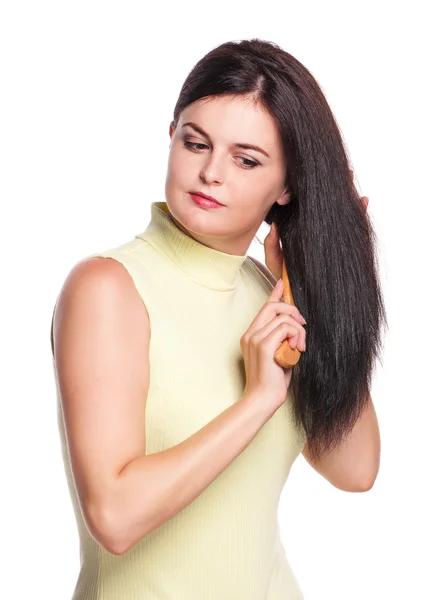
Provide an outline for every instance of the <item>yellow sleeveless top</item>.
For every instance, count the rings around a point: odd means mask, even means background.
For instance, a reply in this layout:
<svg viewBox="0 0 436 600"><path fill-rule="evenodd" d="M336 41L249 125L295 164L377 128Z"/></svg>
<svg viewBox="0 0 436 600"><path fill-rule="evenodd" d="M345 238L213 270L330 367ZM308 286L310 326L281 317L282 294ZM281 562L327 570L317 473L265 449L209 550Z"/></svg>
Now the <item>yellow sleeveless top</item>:
<svg viewBox="0 0 436 600"><path fill-rule="evenodd" d="M102 548L90 535L82 516L73 480L65 434L60 393L57 386L58 421L65 472L79 531L81 567L72 600L301 600L303 595L287 560L278 525L278 502L291 467L305 444L304 432L296 427L291 410L292 396L290 390L285 402L266 423L242 453L189 505L122 555L114 555ZM146 455L163 451L188 438L241 398L245 385L245 371L239 340L271 293L272 285L249 257L226 254L201 244L181 231L171 220L166 202L156 202L151 205L151 219L146 230L120 246L90 256L110 257L123 264L130 274L149 315L151 326L150 353L150 382L144 418L146 431Z"/></svg>

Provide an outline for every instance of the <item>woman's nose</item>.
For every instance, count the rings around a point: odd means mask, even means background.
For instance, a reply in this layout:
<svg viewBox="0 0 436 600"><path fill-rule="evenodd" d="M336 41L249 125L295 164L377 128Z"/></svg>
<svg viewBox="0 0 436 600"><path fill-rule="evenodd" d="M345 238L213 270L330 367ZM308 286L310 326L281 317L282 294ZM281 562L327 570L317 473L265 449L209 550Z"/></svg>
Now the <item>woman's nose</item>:
<svg viewBox="0 0 436 600"><path fill-rule="evenodd" d="M211 157L204 165L200 172L200 176L203 181L208 184L213 183L222 183L224 179L224 172L225 168L223 164L223 159L219 160L218 157Z"/></svg>

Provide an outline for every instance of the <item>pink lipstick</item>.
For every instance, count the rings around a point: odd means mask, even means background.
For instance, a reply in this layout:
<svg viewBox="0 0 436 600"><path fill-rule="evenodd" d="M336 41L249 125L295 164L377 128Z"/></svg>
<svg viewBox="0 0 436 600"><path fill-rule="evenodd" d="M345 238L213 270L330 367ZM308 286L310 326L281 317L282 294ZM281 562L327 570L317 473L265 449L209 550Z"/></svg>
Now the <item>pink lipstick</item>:
<svg viewBox="0 0 436 600"><path fill-rule="evenodd" d="M190 196L197 205L207 208L219 208L224 206L213 199L198 192L189 192Z"/></svg>

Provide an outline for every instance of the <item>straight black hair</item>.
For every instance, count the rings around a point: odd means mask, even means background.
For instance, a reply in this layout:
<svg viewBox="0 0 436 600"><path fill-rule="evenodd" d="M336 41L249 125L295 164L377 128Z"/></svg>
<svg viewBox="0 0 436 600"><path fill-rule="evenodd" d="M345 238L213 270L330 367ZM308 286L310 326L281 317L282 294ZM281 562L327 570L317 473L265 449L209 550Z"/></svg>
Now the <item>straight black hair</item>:
<svg viewBox="0 0 436 600"><path fill-rule="evenodd" d="M292 199L286 206L274 204L264 220L269 224L276 222L281 241L284 259L296 305L307 320L306 350L293 370L291 385L295 401L293 407L297 423L305 429L310 456L315 459L337 446L351 430L369 400L370 386L376 359L381 359L381 327L387 324L378 272L375 232L350 175L350 164L338 125L317 81L297 59L274 43L256 39L227 42L213 49L200 60L189 73L183 85L174 110L174 125L187 106L200 99L225 95L251 97L270 113L275 120L281 137L287 167L286 184Z"/></svg>

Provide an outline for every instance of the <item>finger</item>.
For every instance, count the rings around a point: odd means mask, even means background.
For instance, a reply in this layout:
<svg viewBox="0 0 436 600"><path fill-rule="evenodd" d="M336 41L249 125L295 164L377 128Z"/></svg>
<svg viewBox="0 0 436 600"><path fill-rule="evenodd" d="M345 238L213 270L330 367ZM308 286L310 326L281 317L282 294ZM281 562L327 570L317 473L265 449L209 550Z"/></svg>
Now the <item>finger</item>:
<svg viewBox="0 0 436 600"><path fill-rule="evenodd" d="M278 228L276 223L274 222L273 221L271 227L270 231L273 237L277 239L279 238L278 233Z"/></svg>
<svg viewBox="0 0 436 600"><path fill-rule="evenodd" d="M275 237L276 233L276 227L275 222L272 222L270 226L269 233L268 231L268 236L272 236Z"/></svg>
<svg viewBox="0 0 436 600"><path fill-rule="evenodd" d="M270 245L275 245L279 247L280 249L280 241L276 224L273 222L267 235L265 238L264 242L266 242Z"/></svg>
<svg viewBox="0 0 436 600"><path fill-rule="evenodd" d="M275 286L272 290L263 307L261 311L258 313L250 324L247 330L241 339L241 343L244 344L248 343L252 335L252 332L258 330L259 326L264 326L267 322L271 320L269 311L265 311L265 306L268 306L269 304L280 305L284 304L279 300L282 298L283 292L284 284L282 279L278 279Z"/></svg>
<svg viewBox="0 0 436 600"><path fill-rule="evenodd" d="M298 331L296 334L296 327L288 323L282 323L275 328L264 338L264 342L262 348L265 352L269 355L277 350L281 345L284 341L290 337L298 336Z"/></svg>
<svg viewBox="0 0 436 600"><path fill-rule="evenodd" d="M267 302L276 302L281 300L283 294L284 284L282 278L278 279L275 286L271 292L269 298L268 296Z"/></svg>
<svg viewBox="0 0 436 600"><path fill-rule="evenodd" d="M298 324L296 324L298 331L298 335L292 336L287 340L291 348L294 349L296 348L302 352L306 350L306 332L302 326Z"/></svg>
<svg viewBox="0 0 436 600"><path fill-rule="evenodd" d="M283 264L283 254L281 253L273 256L267 250L265 254L265 265L272 275L277 279L282 278Z"/></svg>
<svg viewBox="0 0 436 600"><path fill-rule="evenodd" d="M301 352L305 351L306 349L306 343L305 339L306 337L306 333L304 329L299 329L298 334L299 335L291 336L288 340L289 346L293 349L297 349Z"/></svg>
<svg viewBox="0 0 436 600"><path fill-rule="evenodd" d="M273 228L264 240L265 264L268 269L277 279L282 276L283 252L281 248L279 239L277 233L273 233Z"/></svg>
<svg viewBox="0 0 436 600"><path fill-rule="evenodd" d="M300 323L296 321L290 316L286 314L281 314L267 323L267 324L256 332L252 337L252 341L254 344L258 344L272 332L276 328L284 322L292 327L291 334L288 333L289 343L292 348L298 348L301 352L305 350L306 338L306 332Z"/></svg>
<svg viewBox="0 0 436 600"><path fill-rule="evenodd" d="M276 304L270 303L271 310L276 314L280 314L285 313L291 316L296 319L303 324L307 324L307 322L299 310L295 305L291 305L287 303L280 302Z"/></svg>
<svg viewBox="0 0 436 600"><path fill-rule="evenodd" d="M301 326L308 324L295 305L291 305L280 301L283 293L284 284L280 278L270 294L260 312L257 314L240 340L241 347L248 345L253 335L267 325L276 317L282 315L294 318L297 323Z"/></svg>

